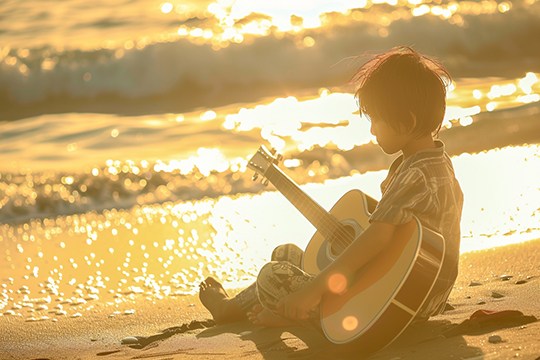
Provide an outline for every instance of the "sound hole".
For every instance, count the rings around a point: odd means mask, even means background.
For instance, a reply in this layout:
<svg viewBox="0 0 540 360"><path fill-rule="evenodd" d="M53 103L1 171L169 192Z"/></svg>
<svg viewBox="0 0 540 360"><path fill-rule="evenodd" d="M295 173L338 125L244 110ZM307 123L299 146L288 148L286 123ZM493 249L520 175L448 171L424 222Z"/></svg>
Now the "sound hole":
<svg viewBox="0 0 540 360"><path fill-rule="evenodd" d="M352 242L357 236L355 229L355 227L349 224L343 224L343 228L345 229L345 233L341 230L337 230L334 232L329 240L329 254L332 259L340 255Z"/></svg>

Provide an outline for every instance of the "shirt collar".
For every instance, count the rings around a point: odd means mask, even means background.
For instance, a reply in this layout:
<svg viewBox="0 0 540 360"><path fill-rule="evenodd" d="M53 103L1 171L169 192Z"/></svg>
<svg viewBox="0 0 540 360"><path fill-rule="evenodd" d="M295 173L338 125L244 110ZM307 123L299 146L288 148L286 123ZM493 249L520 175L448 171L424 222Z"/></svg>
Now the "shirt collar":
<svg viewBox="0 0 540 360"><path fill-rule="evenodd" d="M411 160L416 161L428 158L438 157L442 157L444 155L445 151L445 144L440 140L435 138L434 142L436 147L434 148L430 148L421 150L417 152L412 156L411 155Z"/></svg>
<svg viewBox="0 0 540 360"><path fill-rule="evenodd" d="M417 152L413 155L404 160L403 154L399 155L392 163L389 169L389 174L392 174L396 172L405 161L409 164L417 161L432 158L442 157L445 152L445 144L440 139L435 139L434 142L436 147L427 149L421 150Z"/></svg>

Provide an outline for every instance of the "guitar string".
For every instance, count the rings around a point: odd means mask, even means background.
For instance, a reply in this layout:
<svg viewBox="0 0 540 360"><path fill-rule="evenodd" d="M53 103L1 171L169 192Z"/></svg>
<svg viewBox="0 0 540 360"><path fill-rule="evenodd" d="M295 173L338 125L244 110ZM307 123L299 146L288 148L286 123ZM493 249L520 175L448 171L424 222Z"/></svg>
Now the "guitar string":
<svg viewBox="0 0 540 360"><path fill-rule="evenodd" d="M328 235L322 235L328 240L345 248L349 246L354 240L349 232L347 232L341 223L330 213L323 208L305 193L276 166L272 163L273 167L272 167L274 174L268 174L268 169L265 175L267 179L271 181L277 188L284 185L288 187L288 191L294 199L288 199L294 204L299 204L299 208L304 207L306 202L310 205L306 211L316 217L318 221L313 222L318 222L323 224L319 226L315 226L320 233L325 233ZM328 237L333 237L332 239L328 239Z"/></svg>
<svg viewBox="0 0 540 360"><path fill-rule="evenodd" d="M289 188L288 190L293 198L291 202L297 203L299 207L304 207L306 202L311 206L307 208L308 215L312 214L316 217L318 221L314 220L316 222L322 223L322 225L316 227L322 233L327 233L326 238L333 236L336 238L332 240L342 246L347 247L352 241L351 234L346 231L340 222L305 193L295 184L283 174L279 168L276 175L282 175L274 181L277 182L283 182ZM330 234L329 230L332 231Z"/></svg>
<svg viewBox="0 0 540 360"><path fill-rule="evenodd" d="M318 209L319 205L311 199L307 198L305 194L301 193L299 198L302 205L306 203L311 206L307 208L308 217L310 215L314 222L318 223L317 230L323 234L324 238L331 242L344 248L348 247L354 239L352 237L350 233L346 231L342 224L324 209Z"/></svg>
<svg viewBox="0 0 540 360"><path fill-rule="evenodd" d="M326 236L322 235L326 238L333 236L332 242L334 242L344 247L344 248L348 247L353 240L351 234L347 232L341 223L330 213L323 208L299 188L292 180L287 177L277 165L272 163L264 175L269 180L278 188L280 184L277 182L283 182L289 188L289 192L292 192L296 202L300 201L305 202L307 201L311 203L312 213L320 219L323 223L320 227L315 226L320 233L327 232ZM271 179L273 170L275 180ZM289 199L295 206L295 202ZM270 177L268 174L268 170L270 170ZM334 232L328 232L332 230Z"/></svg>

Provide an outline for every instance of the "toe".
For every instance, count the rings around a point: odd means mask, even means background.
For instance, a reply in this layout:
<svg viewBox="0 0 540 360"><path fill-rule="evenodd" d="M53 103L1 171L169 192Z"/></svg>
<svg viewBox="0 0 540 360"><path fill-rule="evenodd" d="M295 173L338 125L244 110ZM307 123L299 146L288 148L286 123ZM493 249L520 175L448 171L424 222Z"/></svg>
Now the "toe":
<svg viewBox="0 0 540 360"><path fill-rule="evenodd" d="M256 314L260 313L264 309L262 305L261 304L257 304L253 306L252 311L252 312Z"/></svg>
<svg viewBox="0 0 540 360"><path fill-rule="evenodd" d="M207 277L207 279L205 281L208 286L215 286L222 287L221 283L217 281L217 280L212 277Z"/></svg>

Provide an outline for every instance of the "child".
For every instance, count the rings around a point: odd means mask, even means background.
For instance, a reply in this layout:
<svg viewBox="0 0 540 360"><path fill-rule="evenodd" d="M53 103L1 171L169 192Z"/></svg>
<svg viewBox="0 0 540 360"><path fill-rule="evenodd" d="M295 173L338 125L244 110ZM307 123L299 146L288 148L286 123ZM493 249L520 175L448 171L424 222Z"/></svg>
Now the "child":
<svg viewBox="0 0 540 360"><path fill-rule="evenodd" d="M248 318L256 324L267 326L279 326L298 324L320 328L318 306L323 295L330 291L328 283L331 276L336 274L349 278L390 244L395 232L411 231L414 214L424 226L443 235L446 243L446 253L439 276L427 300L415 319L419 321L441 312L456 279L459 259L460 225L463 197L460 187L454 175L453 166L442 141L434 139L441 127L446 107L446 91L451 79L444 67L434 59L420 54L410 47L401 46L374 57L360 68L352 79L357 85L356 96L361 114L371 121L371 132L384 152L388 154L402 153L391 165L387 178L381 183L382 197L370 217L370 225L340 256L316 276L304 272L300 267L303 251L291 243L274 249L271 261L262 268L255 283L233 298L229 298L219 282L209 276L200 286L200 298L218 323L233 322Z"/></svg>

